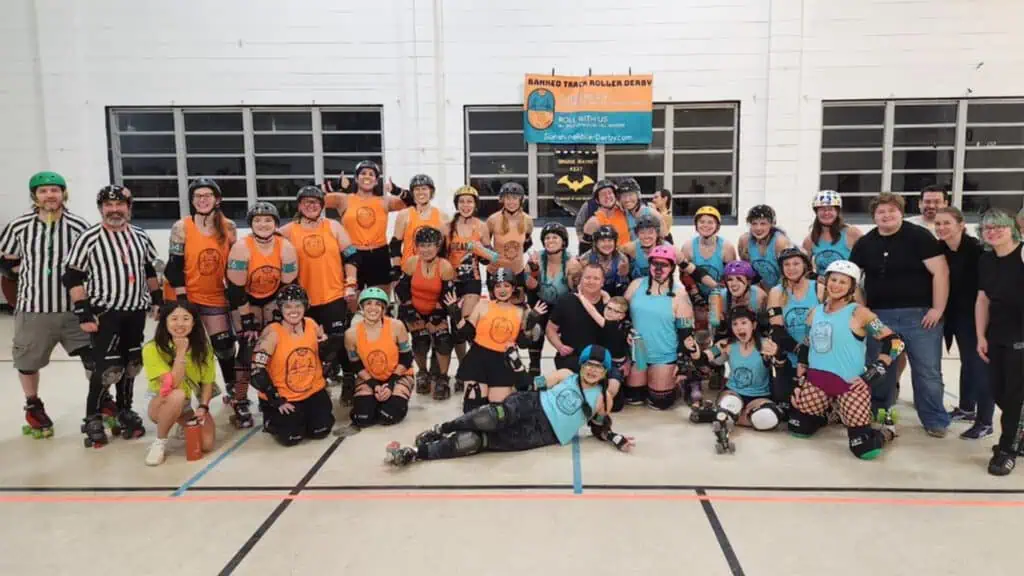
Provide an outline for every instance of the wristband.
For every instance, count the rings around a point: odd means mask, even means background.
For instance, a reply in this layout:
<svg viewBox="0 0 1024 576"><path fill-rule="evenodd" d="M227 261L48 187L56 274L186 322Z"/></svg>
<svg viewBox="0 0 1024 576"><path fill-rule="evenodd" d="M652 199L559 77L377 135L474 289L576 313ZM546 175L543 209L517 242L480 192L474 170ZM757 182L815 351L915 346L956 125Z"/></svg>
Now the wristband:
<svg viewBox="0 0 1024 576"><path fill-rule="evenodd" d="M201 408L208 412L209 412L209 406L206 404L200 403L197 407L197 408Z"/></svg>
<svg viewBox="0 0 1024 576"><path fill-rule="evenodd" d="M162 378L162 384L159 393L160 397L165 397L169 395L173 389L173 376L169 373L165 373Z"/></svg>

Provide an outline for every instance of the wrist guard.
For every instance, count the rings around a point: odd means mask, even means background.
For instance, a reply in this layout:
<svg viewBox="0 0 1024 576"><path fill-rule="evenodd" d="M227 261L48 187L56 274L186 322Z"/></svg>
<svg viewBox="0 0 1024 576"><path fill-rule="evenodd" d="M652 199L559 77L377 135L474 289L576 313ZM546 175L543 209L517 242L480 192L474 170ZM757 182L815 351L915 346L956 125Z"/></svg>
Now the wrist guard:
<svg viewBox="0 0 1024 576"><path fill-rule="evenodd" d="M865 367L865 371L860 377L868 384L872 386L884 378L887 372L887 366L880 360L876 360Z"/></svg>
<svg viewBox="0 0 1024 576"><path fill-rule="evenodd" d="M159 307L164 304L163 289L157 289L150 291L151 304Z"/></svg>
<svg viewBox="0 0 1024 576"><path fill-rule="evenodd" d="M254 315L255 314L249 313L241 316L241 327L243 332L259 332L259 327Z"/></svg>
<svg viewBox="0 0 1024 576"><path fill-rule="evenodd" d="M93 323L97 320L88 298L74 303L73 312L77 317L80 324Z"/></svg>

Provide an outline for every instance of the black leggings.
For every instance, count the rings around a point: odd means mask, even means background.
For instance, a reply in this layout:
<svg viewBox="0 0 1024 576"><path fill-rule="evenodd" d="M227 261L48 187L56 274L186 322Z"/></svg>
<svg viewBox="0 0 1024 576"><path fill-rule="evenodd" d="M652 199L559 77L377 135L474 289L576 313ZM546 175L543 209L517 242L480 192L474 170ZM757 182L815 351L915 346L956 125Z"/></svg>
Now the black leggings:
<svg viewBox="0 0 1024 576"><path fill-rule="evenodd" d="M1024 403L1024 350L1016 349L1012 346L990 344L988 353L989 359L991 389L996 404L1001 410L999 446L1002 451L1015 454L1024 448L1024 421L1022 421L1022 403Z"/></svg>
<svg viewBox="0 0 1024 576"><path fill-rule="evenodd" d="M335 420L332 411L331 399L325 388L304 399L291 402L296 409L288 414L282 414L278 409L267 406L262 407L264 419L268 422L270 432L280 444L287 446L293 446L305 438L321 439L326 437L334 426Z"/></svg>
<svg viewBox="0 0 1024 576"><path fill-rule="evenodd" d="M350 374L347 356L343 351L344 347L344 335L351 319L348 313L347 303L342 297L333 301L323 304L309 307L305 315L318 323L327 337L325 341L320 343L320 358L325 367L325 375L332 378L337 371L337 367L341 367L346 374Z"/></svg>
<svg viewBox="0 0 1024 576"><path fill-rule="evenodd" d="M134 381L136 376L142 369L142 356L141 351L144 335L146 316L146 311L117 311L113 310L98 314L98 330L91 335L93 360L95 367L90 377L86 406L86 417L100 413L103 394L113 384L116 388L117 394L116 403L119 411L130 410L132 406Z"/></svg>
<svg viewBox="0 0 1024 576"><path fill-rule="evenodd" d="M500 404L482 406L455 419L441 424L441 433L447 435L440 440L422 445L419 449L419 458L424 459L443 459L467 456L483 451L523 451L559 443L541 405L539 391L513 393Z"/></svg>
<svg viewBox="0 0 1024 576"><path fill-rule="evenodd" d="M544 347L546 330L554 305L553 303L547 303L550 311L539 317L537 323L540 327L541 335L539 339L535 340L531 340L528 350L530 361L529 371L531 375L538 376L541 371L541 365L542 351ZM540 299L535 292L527 293L529 309L532 309Z"/></svg>

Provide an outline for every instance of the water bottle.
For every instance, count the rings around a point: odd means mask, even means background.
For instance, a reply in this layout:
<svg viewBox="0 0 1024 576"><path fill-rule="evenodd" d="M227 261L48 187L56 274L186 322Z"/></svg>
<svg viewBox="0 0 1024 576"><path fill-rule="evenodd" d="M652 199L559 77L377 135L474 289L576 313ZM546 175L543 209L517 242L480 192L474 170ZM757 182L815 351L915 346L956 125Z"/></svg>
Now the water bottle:
<svg viewBox="0 0 1024 576"><path fill-rule="evenodd" d="M630 331L632 342L632 357L637 371L645 371L647 368L647 352L645 344L639 333L634 329Z"/></svg>

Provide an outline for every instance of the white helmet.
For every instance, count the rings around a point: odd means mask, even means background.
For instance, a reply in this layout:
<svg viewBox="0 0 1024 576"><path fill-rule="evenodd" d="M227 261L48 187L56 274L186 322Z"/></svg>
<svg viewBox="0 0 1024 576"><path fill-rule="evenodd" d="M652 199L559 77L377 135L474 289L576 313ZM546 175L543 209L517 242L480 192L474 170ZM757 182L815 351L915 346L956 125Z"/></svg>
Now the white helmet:
<svg viewBox="0 0 1024 576"><path fill-rule="evenodd" d="M837 273L845 275L851 278L855 284L858 282L861 275L861 270L855 263L845 260L838 260L831 263L827 268L825 274Z"/></svg>
<svg viewBox="0 0 1024 576"><path fill-rule="evenodd" d="M833 190L820 190L815 196L812 202L812 208L815 209L819 207L831 207L842 208L842 198L840 194Z"/></svg>

